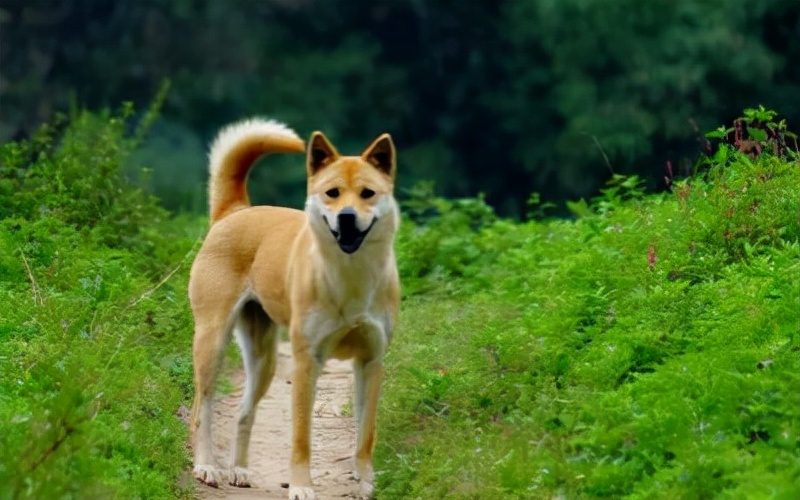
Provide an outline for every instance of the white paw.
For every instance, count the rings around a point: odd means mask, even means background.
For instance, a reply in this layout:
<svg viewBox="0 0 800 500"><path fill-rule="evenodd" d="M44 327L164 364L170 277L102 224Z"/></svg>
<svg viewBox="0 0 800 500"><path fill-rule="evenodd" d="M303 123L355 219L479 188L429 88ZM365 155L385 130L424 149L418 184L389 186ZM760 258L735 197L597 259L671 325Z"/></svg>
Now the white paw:
<svg viewBox="0 0 800 500"><path fill-rule="evenodd" d="M372 495L374 490L374 485L370 482L362 480L360 483L359 490L357 493L357 497L361 500L368 500L372 499Z"/></svg>
<svg viewBox="0 0 800 500"><path fill-rule="evenodd" d="M374 472L371 463L367 461L356 460L355 465L355 469L354 474L355 478L363 483L369 484L371 488L374 481Z"/></svg>
<svg viewBox="0 0 800 500"><path fill-rule="evenodd" d="M207 485L216 488L220 487L219 486L221 475L221 471L213 465L195 465L193 471L193 473L196 479Z"/></svg>
<svg viewBox="0 0 800 500"><path fill-rule="evenodd" d="M249 470L241 467L235 467L231 469L229 477L229 483L230 485L242 488L247 488L251 487L250 475L251 475Z"/></svg>
<svg viewBox="0 0 800 500"><path fill-rule="evenodd" d="M291 500L315 500L315 494L312 487L304 487L290 486L288 498Z"/></svg>

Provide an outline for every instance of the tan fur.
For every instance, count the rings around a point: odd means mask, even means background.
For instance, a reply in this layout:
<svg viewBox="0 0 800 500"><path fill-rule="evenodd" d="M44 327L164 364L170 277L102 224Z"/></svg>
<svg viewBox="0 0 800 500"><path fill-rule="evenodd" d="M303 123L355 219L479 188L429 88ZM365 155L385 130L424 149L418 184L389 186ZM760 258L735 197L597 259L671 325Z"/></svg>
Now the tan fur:
<svg viewBox="0 0 800 500"><path fill-rule="evenodd" d="M393 189L397 157L390 137L385 134L374 141L360 156L341 156L320 131L313 134L307 149L308 196L305 211L276 207L250 207L245 182L249 169L261 155L276 152L303 152L304 144L291 130L278 123L253 120L229 126L220 133L210 151L210 215L212 226L192 266L189 295L195 321L194 347L195 399L192 414L195 446L195 477L210 485L217 486L221 475L213 460L211 433L212 403L215 377L224 347L233 331L240 346L245 367L246 379L236 437L233 444L229 483L248 487L247 453L256 405L266 392L275 371L277 325L288 325L296 366L293 382L293 431L289 498L314 498L310 473L310 427L316 382L326 358L353 359L355 377L354 412L358 426L355 456L356 473L361 477L361 495L370 496L373 482L372 453L375 442L377 405L382 375L382 359L390 340L399 305L399 283L392 244L399 220Z"/></svg>

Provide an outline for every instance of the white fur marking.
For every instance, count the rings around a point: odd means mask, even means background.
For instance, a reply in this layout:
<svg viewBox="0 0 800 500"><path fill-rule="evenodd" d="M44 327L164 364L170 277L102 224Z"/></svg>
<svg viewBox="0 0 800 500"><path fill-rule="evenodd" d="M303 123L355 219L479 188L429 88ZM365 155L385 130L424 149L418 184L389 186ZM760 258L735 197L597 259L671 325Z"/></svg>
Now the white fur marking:
<svg viewBox="0 0 800 500"><path fill-rule="evenodd" d="M210 149L209 156L209 167L212 177L222 165L225 155L238 143L248 137L282 137L290 139L299 139L298 135L288 126L277 121L258 118L252 118L229 125L222 129L216 137Z"/></svg>

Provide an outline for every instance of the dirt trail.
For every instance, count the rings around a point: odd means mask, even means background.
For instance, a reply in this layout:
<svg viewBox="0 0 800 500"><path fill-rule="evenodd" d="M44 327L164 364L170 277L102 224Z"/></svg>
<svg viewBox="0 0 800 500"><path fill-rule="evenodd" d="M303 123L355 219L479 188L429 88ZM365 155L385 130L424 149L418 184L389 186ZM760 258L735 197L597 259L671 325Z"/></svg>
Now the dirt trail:
<svg viewBox="0 0 800 500"><path fill-rule="evenodd" d="M198 483L198 499L258 499L287 498L289 492L280 485L289 481L289 460L291 441L291 378L292 368L291 349L288 342L280 342L277 371L267 395L260 402L251 437L249 468L252 473L253 488L236 488L225 484L216 489ZM317 498L322 500L329 499L354 498L359 486L352 474L352 457L355 439L355 431L353 417L342 416L342 410L351 401L352 387L352 371L350 362L329 360L318 383L312 431L312 477ZM231 442L234 432L234 423L238 413L243 373L234 382L238 390L232 394L216 398L215 403L214 438L217 462L221 465L228 466Z"/></svg>

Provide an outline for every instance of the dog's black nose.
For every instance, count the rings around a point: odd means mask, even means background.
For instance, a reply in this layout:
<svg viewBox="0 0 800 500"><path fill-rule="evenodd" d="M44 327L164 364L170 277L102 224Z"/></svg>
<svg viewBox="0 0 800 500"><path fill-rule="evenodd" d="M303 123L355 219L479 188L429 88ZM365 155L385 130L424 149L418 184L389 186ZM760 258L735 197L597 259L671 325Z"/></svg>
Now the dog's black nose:
<svg viewBox="0 0 800 500"><path fill-rule="evenodd" d="M375 222L375 217L367 229L360 231L357 225L357 213L353 207L344 207L337 215L338 231L330 230L341 250L347 254L351 254L357 251Z"/></svg>
<svg viewBox="0 0 800 500"><path fill-rule="evenodd" d="M356 219L357 215L355 211L352 207L346 207L340 211L338 215L338 220L339 232L343 234L349 232L351 233L356 230Z"/></svg>

